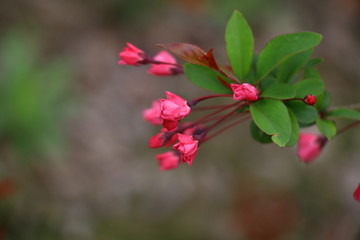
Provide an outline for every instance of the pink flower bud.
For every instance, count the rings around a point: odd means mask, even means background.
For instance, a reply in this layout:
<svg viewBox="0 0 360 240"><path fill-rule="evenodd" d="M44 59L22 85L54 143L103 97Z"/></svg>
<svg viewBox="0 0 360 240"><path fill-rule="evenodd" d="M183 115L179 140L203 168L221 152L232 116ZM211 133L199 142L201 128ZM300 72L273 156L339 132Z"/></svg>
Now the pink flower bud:
<svg viewBox="0 0 360 240"><path fill-rule="evenodd" d="M355 190L353 194L354 199L359 202L360 202L360 183L357 188Z"/></svg>
<svg viewBox="0 0 360 240"><path fill-rule="evenodd" d="M180 163L180 160L178 155L173 151L169 151L159 154L156 155L156 160L157 158L160 168L160 170L164 171L165 170L170 170L178 167Z"/></svg>
<svg viewBox="0 0 360 240"><path fill-rule="evenodd" d="M174 145L173 148L174 149L179 151L180 153L181 158L181 162L187 162L189 166L192 164L194 158L195 158L198 148L198 141L193 139L193 137L188 135L180 134L177 135L179 142Z"/></svg>
<svg viewBox="0 0 360 240"><path fill-rule="evenodd" d="M258 98L258 91L255 87L250 84L246 83L242 83L244 84L230 84L230 86L233 92L233 99L235 100L239 100L256 101Z"/></svg>
<svg viewBox="0 0 360 240"><path fill-rule="evenodd" d="M176 67L173 65L171 64L176 64L176 59L166 51L162 50L164 51L160 51L154 58L155 61L157 61L165 63L170 63L168 64L151 64L151 66L148 71L148 73L155 75L162 76L167 76L176 74Z"/></svg>
<svg viewBox="0 0 360 240"><path fill-rule="evenodd" d="M167 99L160 99L161 118L164 120L164 125L178 123L177 122L182 119L190 113L191 109L187 104L187 101L180 97L170 92L166 91L165 94L166 92ZM168 130L171 130L168 128L167 126ZM166 120L166 124L165 123Z"/></svg>
<svg viewBox="0 0 360 240"><path fill-rule="evenodd" d="M177 138L177 134L172 132L170 132L165 128L163 128L160 133L157 134L150 138L149 143L149 147L151 148L155 148L166 147L171 145L176 142Z"/></svg>
<svg viewBox="0 0 360 240"><path fill-rule="evenodd" d="M152 107L147 109L143 111L143 118L147 121L155 125L159 125L163 124L163 120L160 115L161 115L160 101L153 101L152 103Z"/></svg>
<svg viewBox="0 0 360 240"><path fill-rule="evenodd" d="M311 106L315 105L316 101L316 97L313 95L307 95L306 97L305 95L304 101L307 105L311 105Z"/></svg>
<svg viewBox="0 0 360 240"><path fill-rule="evenodd" d="M119 53L120 60L118 63L118 64L127 65L132 65L136 66L140 65L140 61L144 60L144 56L145 56L144 52L136 47L130 43L127 43L127 47L124 47L122 51Z"/></svg>
<svg viewBox="0 0 360 240"><path fill-rule="evenodd" d="M311 162L319 155L327 140L324 136L308 133L301 133L299 139L298 143L297 154L300 159L306 163L310 163Z"/></svg>

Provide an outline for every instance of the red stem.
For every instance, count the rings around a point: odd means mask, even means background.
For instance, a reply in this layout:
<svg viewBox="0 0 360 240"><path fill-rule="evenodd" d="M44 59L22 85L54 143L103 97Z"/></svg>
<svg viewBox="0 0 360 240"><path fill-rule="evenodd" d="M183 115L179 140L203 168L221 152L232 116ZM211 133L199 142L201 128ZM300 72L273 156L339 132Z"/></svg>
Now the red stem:
<svg viewBox="0 0 360 240"><path fill-rule="evenodd" d="M220 134L232 127L235 126L240 123L246 120L251 118L250 114L249 116L247 116L232 123L219 130L211 135L205 138L200 142L203 143Z"/></svg>
<svg viewBox="0 0 360 240"><path fill-rule="evenodd" d="M240 108L243 106L237 106L237 107L227 114L225 115L217 121L211 126L207 128L206 132L208 132L212 129L214 128L222 122L227 118L233 114Z"/></svg>
<svg viewBox="0 0 360 240"><path fill-rule="evenodd" d="M230 94L218 94L214 95L210 95L204 96L191 100L187 102L190 107L193 107L194 106L199 102L207 99L221 97L232 97L232 95Z"/></svg>

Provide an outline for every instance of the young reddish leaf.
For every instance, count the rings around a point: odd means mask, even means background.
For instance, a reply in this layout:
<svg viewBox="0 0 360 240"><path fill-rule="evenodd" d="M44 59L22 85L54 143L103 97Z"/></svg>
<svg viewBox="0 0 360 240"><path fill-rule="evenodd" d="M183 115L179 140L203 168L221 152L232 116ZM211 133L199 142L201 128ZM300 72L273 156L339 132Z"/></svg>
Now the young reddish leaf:
<svg viewBox="0 0 360 240"><path fill-rule="evenodd" d="M219 69L219 68L213 55L213 48L209 50L206 54L206 55L201 58L208 64L206 65L213 69Z"/></svg>
<svg viewBox="0 0 360 240"><path fill-rule="evenodd" d="M177 56L178 57L188 62L199 65L208 66L209 66L208 61L208 57L206 56L210 53L210 55L212 55L210 51L207 54L203 49L202 49L196 45L191 44L187 43L174 43L170 44L158 44L156 45L167 50L171 52Z"/></svg>

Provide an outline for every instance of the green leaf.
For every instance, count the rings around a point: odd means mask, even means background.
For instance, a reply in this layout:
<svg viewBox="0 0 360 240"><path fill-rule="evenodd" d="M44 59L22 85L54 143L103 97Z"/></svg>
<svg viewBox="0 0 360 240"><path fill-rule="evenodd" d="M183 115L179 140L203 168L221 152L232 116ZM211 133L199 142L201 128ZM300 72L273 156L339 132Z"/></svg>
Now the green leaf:
<svg viewBox="0 0 360 240"><path fill-rule="evenodd" d="M228 88L217 78L217 76L221 76L220 74L206 67L199 65L189 63L185 63L187 64L184 64L184 72L187 78L196 85L198 86L214 92L221 93L227 93L231 94L233 92Z"/></svg>
<svg viewBox="0 0 360 240"><path fill-rule="evenodd" d="M306 69L305 68L304 75L304 79L317 79L321 80L321 76L317 69L315 67L311 67Z"/></svg>
<svg viewBox="0 0 360 240"><path fill-rule="evenodd" d="M306 79L304 80L303 80L294 84L293 86L295 87L296 91L296 97L299 98L303 98L307 95L312 95L317 96L323 93L324 89L324 84L321 80L317 79Z"/></svg>
<svg viewBox="0 0 360 240"><path fill-rule="evenodd" d="M297 101L291 101L286 104L291 111L293 112L297 119L299 123L306 124L311 124L315 122L318 118L318 114L315 108L304 103L305 102Z"/></svg>
<svg viewBox="0 0 360 240"><path fill-rule="evenodd" d="M356 120L360 120L360 112L353 109L342 108L338 108L338 109L331 111L327 113L327 117L337 117L349 119Z"/></svg>
<svg viewBox="0 0 360 240"><path fill-rule="evenodd" d="M289 113L291 124L291 134L289 142L288 141L287 146L292 146L296 144L298 142L300 131L299 125L296 117L294 113L290 110L289 109Z"/></svg>
<svg viewBox="0 0 360 240"><path fill-rule="evenodd" d="M329 92L325 90L323 93L318 96L317 95L317 100L315 106L319 111L324 111L330 106L331 102L331 96Z"/></svg>
<svg viewBox="0 0 360 240"><path fill-rule="evenodd" d="M261 99L250 106L250 111L252 115L253 120L258 127L264 132L269 135L272 135L272 141L281 147L284 147L289 141L291 133L291 123L288 111L285 105L281 101L272 99Z"/></svg>
<svg viewBox="0 0 360 240"><path fill-rule="evenodd" d="M319 118L316 123L317 123L317 126L320 132L330 140L332 138L336 135L336 126L334 122L330 120L325 119L321 119Z"/></svg>
<svg viewBox="0 0 360 240"><path fill-rule="evenodd" d="M262 81L260 83L260 89L263 91L270 87L271 85L276 84L278 83L276 79L273 77L267 76L269 77L267 77Z"/></svg>
<svg viewBox="0 0 360 240"><path fill-rule="evenodd" d="M254 40L252 32L246 20L242 14L238 11L234 11L227 25L226 30L225 36L227 52L232 68L235 74L238 78L243 80L249 72L251 65L253 53L254 45Z"/></svg>
<svg viewBox="0 0 360 240"><path fill-rule="evenodd" d="M312 48L319 44L322 38L320 34L309 32L302 32L300 33L286 34L278 36L272 39L264 48L261 52L257 64L257 76L258 80L261 80L268 74L283 62L289 57L297 53L303 52Z"/></svg>
<svg viewBox="0 0 360 240"><path fill-rule="evenodd" d="M308 60L313 51L313 48L308 50L291 56L282 63L279 67L277 75L277 78L279 82L289 82L293 75L308 62Z"/></svg>
<svg viewBox="0 0 360 240"><path fill-rule="evenodd" d="M321 63L322 61L323 63L323 59L321 58L313 58L311 59L306 63L305 68L310 68L315 66Z"/></svg>
<svg viewBox="0 0 360 240"><path fill-rule="evenodd" d="M253 138L255 140L263 144L269 143L273 143L272 142L271 136L265 133L259 128L256 125L253 121L252 121L250 125L250 129L251 135Z"/></svg>
<svg viewBox="0 0 360 240"><path fill-rule="evenodd" d="M274 83L271 85L262 92L260 96L265 97L277 99L289 99L294 97L296 92L293 86L289 85L290 84L278 83Z"/></svg>

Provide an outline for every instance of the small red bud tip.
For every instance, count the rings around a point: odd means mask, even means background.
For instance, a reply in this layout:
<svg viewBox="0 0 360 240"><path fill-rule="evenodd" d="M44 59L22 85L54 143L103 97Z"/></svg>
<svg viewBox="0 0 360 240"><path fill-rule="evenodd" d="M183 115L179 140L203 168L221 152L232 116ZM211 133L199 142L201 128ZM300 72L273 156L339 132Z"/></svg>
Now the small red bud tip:
<svg viewBox="0 0 360 240"><path fill-rule="evenodd" d="M304 101L307 105L311 105L311 106L315 105L316 101L316 97L313 95L307 95L306 97L305 95Z"/></svg>
<svg viewBox="0 0 360 240"><path fill-rule="evenodd" d="M357 188L355 190L353 194L354 199L359 202L360 202L360 183Z"/></svg>

